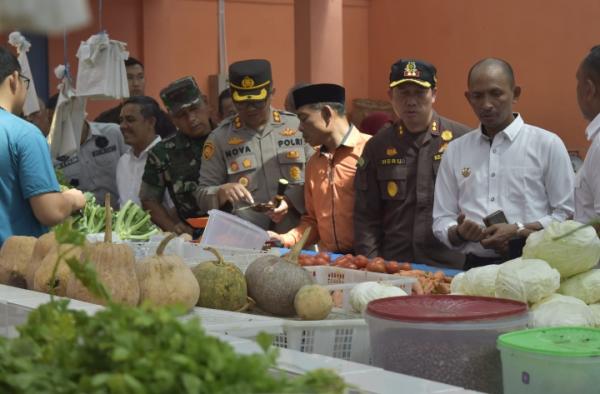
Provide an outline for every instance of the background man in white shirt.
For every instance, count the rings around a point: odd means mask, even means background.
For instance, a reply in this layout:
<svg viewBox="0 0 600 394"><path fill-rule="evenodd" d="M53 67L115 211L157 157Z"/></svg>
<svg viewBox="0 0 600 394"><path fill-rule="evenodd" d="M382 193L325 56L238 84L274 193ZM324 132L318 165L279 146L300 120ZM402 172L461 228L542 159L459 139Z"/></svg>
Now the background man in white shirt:
<svg viewBox="0 0 600 394"><path fill-rule="evenodd" d="M594 46L581 63L577 72L577 100L583 116L590 122L585 131L587 137L591 144L583 164L576 176L575 189L575 220L585 223L591 219L600 216L600 177L598 173L600 167L600 46Z"/></svg>
<svg viewBox="0 0 600 394"><path fill-rule="evenodd" d="M129 146L129 150L120 157L117 167L117 184L119 195L119 202L122 207L129 199L140 206L139 191L149 150L162 139L156 133L155 126L160 109L158 103L149 96L135 96L124 101L120 114L120 127L125 143Z"/></svg>
<svg viewBox="0 0 600 394"><path fill-rule="evenodd" d="M442 161L436 183L433 215L434 219L433 229L436 237L449 246L460 249L467 254L465 269L488 264L499 263L507 260L508 241L516 236L526 237L530 232L540 230L554 220L563 221L573 214L573 173L568 154L563 142L557 135L537 127L526 124L519 114L513 113L512 106L519 98L521 90L516 84L511 66L503 60L487 58L477 63L469 71L468 90L465 95L481 123L479 128L450 143ZM483 218L501 209L506 216L507 222L484 228Z"/></svg>

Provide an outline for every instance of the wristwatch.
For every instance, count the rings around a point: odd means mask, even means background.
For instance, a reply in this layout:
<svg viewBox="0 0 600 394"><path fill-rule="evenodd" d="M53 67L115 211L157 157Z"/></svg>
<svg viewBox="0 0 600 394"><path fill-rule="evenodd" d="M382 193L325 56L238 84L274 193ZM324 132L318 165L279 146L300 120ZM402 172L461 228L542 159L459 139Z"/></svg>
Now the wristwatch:
<svg viewBox="0 0 600 394"><path fill-rule="evenodd" d="M525 229L525 226L520 222L515 222L515 224L517 227L516 235L519 235L520 232Z"/></svg>

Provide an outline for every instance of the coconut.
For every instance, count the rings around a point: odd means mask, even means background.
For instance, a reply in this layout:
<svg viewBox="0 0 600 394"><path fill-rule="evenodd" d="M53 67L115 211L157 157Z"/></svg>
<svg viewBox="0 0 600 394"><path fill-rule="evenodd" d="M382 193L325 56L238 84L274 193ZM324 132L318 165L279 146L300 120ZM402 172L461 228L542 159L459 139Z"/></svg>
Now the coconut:
<svg viewBox="0 0 600 394"><path fill-rule="evenodd" d="M133 306L138 304L140 293L140 289L136 274L134 252L127 244L112 244L112 210L110 206L110 194L107 193L105 199L106 213L104 242L97 242L85 247L82 255L88 259L96 271L98 279L106 288L111 297L113 302ZM68 280L66 293L67 297L87 302L106 305L106 301L92 294L73 274Z"/></svg>
<svg viewBox="0 0 600 394"><path fill-rule="evenodd" d="M328 290L317 284L305 285L296 294L294 302L294 306L299 317L305 320L321 320L326 318L329 314L333 306L333 300Z"/></svg>
<svg viewBox="0 0 600 394"><path fill-rule="evenodd" d="M54 248L58 246L55 236L54 232L48 232L39 237L36 242L34 246L33 253L31 257L31 263L27 266L25 278L26 280L28 289L34 289L34 277L36 272L39 268L45 256Z"/></svg>
<svg viewBox="0 0 600 394"><path fill-rule="evenodd" d="M26 236L11 236L5 240L0 251L0 283L22 288L27 288L26 281L26 272L31 260L35 244L38 240L34 237Z"/></svg>
<svg viewBox="0 0 600 394"><path fill-rule="evenodd" d="M137 276L140 286L140 303L146 301L156 306L173 305L182 305L188 310L194 307L198 299L200 292L200 288L191 270L179 256L171 255L163 255L164 250L168 242L178 235L171 233L161 241L154 256L146 258L136 264L136 270Z"/></svg>
<svg viewBox="0 0 600 394"><path fill-rule="evenodd" d="M243 309L247 306L247 287L244 275L238 267L234 264L225 262L222 256L218 251L211 247L208 247L204 249L209 251L216 256L217 261L206 261L199 264L192 269L192 271L202 290L197 305L201 307L234 311L239 311Z"/></svg>
<svg viewBox="0 0 600 394"><path fill-rule="evenodd" d="M294 300L297 293L303 285L309 285L313 283L312 275L298 264L298 256L310 233L310 226L304 233L301 239L287 256L283 257L268 255L260 257L251 263L247 269L245 274L249 295L260 309L278 316L291 316L295 314Z"/></svg>

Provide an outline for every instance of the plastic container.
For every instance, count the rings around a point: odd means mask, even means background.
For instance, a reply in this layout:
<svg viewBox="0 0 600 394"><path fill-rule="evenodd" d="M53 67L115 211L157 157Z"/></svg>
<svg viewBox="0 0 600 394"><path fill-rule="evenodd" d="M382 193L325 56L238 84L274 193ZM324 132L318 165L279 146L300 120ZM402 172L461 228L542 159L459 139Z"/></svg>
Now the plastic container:
<svg viewBox="0 0 600 394"><path fill-rule="evenodd" d="M394 275L364 271L327 266L308 266L304 268L312 273L316 283L325 287L333 294L335 291L334 302L338 308L350 313L354 313L350 303L350 291L359 283L370 281L375 281L384 283L399 287L409 295L412 293L412 285L416 282L416 278L404 277Z"/></svg>
<svg viewBox="0 0 600 394"><path fill-rule="evenodd" d="M437 381L487 393L502 394L502 379L500 355L496 347L496 340L500 334L525 328L528 321L527 304L516 301L484 297L441 295L386 298L373 301L367 306L365 317L369 327L373 364L388 370Z"/></svg>
<svg viewBox="0 0 600 394"><path fill-rule="evenodd" d="M596 393L600 392L600 329L595 328L571 327L555 327L520 331L501 335L498 340L498 348L501 353L504 393L509 394L539 394Z"/></svg>
<svg viewBox="0 0 600 394"><path fill-rule="evenodd" d="M264 245L270 238L267 232L261 228L253 224L234 215L229 214L219 210L210 210L208 222L202 236L201 245L212 245L232 247L247 249L262 249Z"/></svg>

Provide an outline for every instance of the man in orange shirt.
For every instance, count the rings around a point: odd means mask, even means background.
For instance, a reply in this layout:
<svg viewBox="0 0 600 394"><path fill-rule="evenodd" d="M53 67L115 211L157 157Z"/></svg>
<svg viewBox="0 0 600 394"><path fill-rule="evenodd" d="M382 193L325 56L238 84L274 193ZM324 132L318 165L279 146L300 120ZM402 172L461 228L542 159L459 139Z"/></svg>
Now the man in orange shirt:
<svg viewBox="0 0 600 394"><path fill-rule="evenodd" d="M314 147L320 146L317 153L309 159L306 169L304 190L306 214L303 215L298 226L284 234L269 232L272 240L281 242L285 247L290 247L298 241L306 228L310 226L312 230L306 245L318 244L321 251L351 254L354 240L353 228L354 180L358 161L365 145L371 136L362 133L345 118L345 89L339 85L329 84L315 84L302 87L293 91L295 111L300 120L299 129L307 143Z"/></svg>

